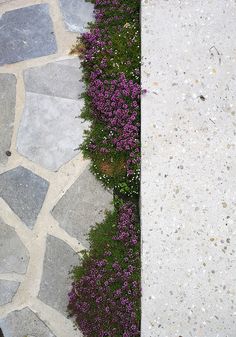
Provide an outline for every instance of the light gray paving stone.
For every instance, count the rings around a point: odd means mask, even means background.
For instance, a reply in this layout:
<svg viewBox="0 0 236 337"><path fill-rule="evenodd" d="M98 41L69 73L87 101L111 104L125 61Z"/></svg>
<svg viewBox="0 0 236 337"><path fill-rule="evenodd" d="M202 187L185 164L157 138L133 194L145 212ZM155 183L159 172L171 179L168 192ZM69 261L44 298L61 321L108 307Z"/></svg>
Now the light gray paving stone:
<svg viewBox="0 0 236 337"><path fill-rule="evenodd" d="M13 63L55 53L57 50L56 42L53 30L53 26L51 18L49 14L49 4L39 4L14 10L4 13L0 18L0 65Z"/></svg>
<svg viewBox="0 0 236 337"><path fill-rule="evenodd" d="M36 337L55 337L55 336L42 320L33 312L29 308L25 308L19 311L15 311L11 312L8 316L0 320L0 326L2 330L5 337L31 337L29 336Z"/></svg>
<svg viewBox="0 0 236 337"><path fill-rule="evenodd" d="M0 74L0 164L5 164L7 161L6 151L9 151L11 144L11 140L13 131L14 119L15 115L16 93L16 77L12 74Z"/></svg>
<svg viewBox="0 0 236 337"><path fill-rule="evenodd" d="M89 248L89 246L86 235L88 234L90 227L102 221L104 218L105 211L112 208L111 204L113 199L112 194L105 190L102 186L90 172L88 167L83 173L59 201L52 211L52 214L62 228L75 238L87 248Z"/></svg>
<svg viewBox="0 0 236 337"><path fill-rule="evenodd" d="M89 2L84 1L86 0L59 0L60 5L62 13L64 18L64 22L66 27L69 31L82 33L86 30L88 22L92 22L94 19L93 13L94 5Z"/></svg>
<svg viewBox="0 0 236 337"><path fill-rule="evenodd" d="M4 305L11 302L16 293L18 288L20 284L19 282L4 280L0 280L0 305Z"/></svg>
<svg viewBox="0 0 236 337"><path fill-rule="evenodd" d="M24 76L25 88L27 92L31 92L41 94L52 96L57 96L63 98L67 98L77 100L79 96L84 90L84 86L81 80L82 76L82 72L80 68L80 64L79 60L68 59L63 61L59 62L50 63L41 67L30 68L24 71Z"/></svg>
<svg viewBox="0 0 236 337"><path fill-rule="evenodd" d="M49 170L56 171L64 164L79 153L75 149L82 143L84 130L88 128L88 123L84 123L80 118L76 118L80 113L83 106L83 100L73 100L38 94L32 93L26 93L26 104L18 134L17 147L20 153L41 166Z"/></svg>
<svg viewBox="0 0 236 337"><path fill-rule="evenodd" d="M79 264L79 258L77 254L73 251L71 247L61 240L52 236L48 236L47 239L46 251L44 261L43 274L38 297L42 301L60 312L66 316L67 305L68 301L68 293L70 289L71 285L71 280L69 274L73 267Z"/></svg>
<svg viewBox="0 0 236 337"><path fill-rule="evenodd" d="M27 250L21 241L14 229L3 222L0 217L0 234L1 232L0 239L0 273L15 273L24 274L27 269L29 259L29 255Z"/></svg>
<svg viewBox="0 0 236 337"><path fill-rule="evenodd" d="M9 206L15 213L28 227L32 229L36 221L38 215L41 209L48 190L49 184L46 180L35 174L29 170L20 166L0 175L0 197L4 199Z"/></svg>

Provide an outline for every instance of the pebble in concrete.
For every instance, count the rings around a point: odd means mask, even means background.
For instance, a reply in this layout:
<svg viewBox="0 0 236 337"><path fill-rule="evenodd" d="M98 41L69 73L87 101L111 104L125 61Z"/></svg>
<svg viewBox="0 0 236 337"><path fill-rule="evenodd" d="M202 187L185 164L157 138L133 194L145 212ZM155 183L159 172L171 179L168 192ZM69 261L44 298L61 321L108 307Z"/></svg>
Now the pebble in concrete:
<svg viewBox="0 0 236 337"><path fill-rule="evenodd" d="M0 74L0 132L0 164L5 164L7 161L6 151L9 151L11 143L15 113L16 95L16 77L12 74Z"/></svg>
<svg viewBox="0 0 236 337"><path fill-rule="evenodd" d="M2 330L5 337L26 337L30 336L37 337L55 337L55 336L46 325L46 324L42 322L38 316L28 308L24 308L23 310L11 312L7 317L0 320L0 326Z"/></svg>
<svg viewBox="0 0 236 337"><path fill-rule="evenodd" d="M16 273L23 274L26 272L29 259L29 255L28 252L23 244L20 240L17 234L13 228L5 224L0 217L0 234L1 232L0 239L0 273Z"/></svg>
<svg viewBox="0 0 236 337"><path fill-rule="evenodd" d="M67 59L37 68L28 69L24 74L26 89L26 102L22 120L18 133L17 146L20 153L41 166L49 170L56 171L64 164L72 159L79 152L74 150L82 143L84 130L88 127L88 123L83 123L81 119L77 118L83 106L83 101L77 99L83 90L83 86L79 80L81 77L81 72L78 61L73 59Z"/></svg>
<svg viewBox="0 0 236 337"><path fill-rule="evenodd" d="M35 223L44 201L49 185L49 183L44 179L35 174L29 170L20 166L16 168L6 172L0 175L0 195L9 206L22 221L31 229L32 229Z"/></svg>
<svg viewBox="0 0 236 337"><path fill-rule="evenodd" d="M104 210L111 209L112 194L105 190L102 186L89 171L87 168L83 173L65 194L59 201L52 211L52 214L62 228L66 230L71 235L77 238L87 249L89 245L86 239L86 235L89 231L90 226L102 221L104 217Z"/></svg>
<svg viewBox="0 0 236 337"><path fill-rule="evenodd" d="M19 282L4 280L0 280L0 295L1 293L0 300L0 305L4 305L12 301L13 298L16 293L18 288L20 284Z"/></svg>
<svg viewBox="0 0 236 337"><path fill-rule="evenodd" d="M0 65L13 63L25 60L47 55L55 53L57 49L56 42L53 30L53 25L49 13L49 4L40 4L5 12L0 18Z"/></svg>
<svg viewBox="0 0 236 337"><path fill-rule="evenodd" d="M47 237L46 251L44 261L43 274L39 293L38 297L42 301L60 312L65 315L67 314L68 293L70 289L71 285L71 281L69 273L74 266L78 265L79 259L75 252L63 241L59 239L52 236Z"/></svg>
<svg viewBox="0 0 236 337"><path fill-rule="evenodd" d="M93 10L94 8L92 4L83 0L77 1L79 0L59 0L60 4L61 10L62 11L66 29L70 30L69 31L82 33L82 32L86 31L87 26L88 22L92 22L94 19L93 14Z"/></svg>

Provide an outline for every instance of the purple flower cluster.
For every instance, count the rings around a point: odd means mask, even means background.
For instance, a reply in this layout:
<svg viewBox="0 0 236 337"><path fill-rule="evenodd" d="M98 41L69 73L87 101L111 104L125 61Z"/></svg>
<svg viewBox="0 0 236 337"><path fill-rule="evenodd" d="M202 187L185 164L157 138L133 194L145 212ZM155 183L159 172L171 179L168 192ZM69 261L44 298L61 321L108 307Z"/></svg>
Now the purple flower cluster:
<svg viewBox="0 0 236 337"><path fill-rule="evenodd" d="M140 331L137 308L139 308L140 294L140 284L137 277L140 272L140 261L139 251L140 239L137 230L136 208L133 203L128 202L121 207L118 216L118 224L115 235L112 237L114 247L108 244L104 249L104 254L97 259L90 255L85 262L87 271L79 280L74 282L72 289L69 295L69 309L75 316L80 329L86 337L103 337L107 336L112 337L125 337L140 336ZM116 257L118 248L122 253L120 257Z"/></svg>
<svg viewBox="0 0 236 337"><path fill-rule="evenodd" d="M119 79L107 80L102 81L99 77L99 71L91 73L91 81L89 85L88 92L91 99L93 116L104 123L109 130L109 134L105 142L112 144L116 151L121 152L126 151L129 153L129 157L127 161L128 174L133 164L139 163L140 159L140 134L139 111L140 88L139 84L135 83L131 80L127 80L124 74L120 74Z"/></svg>
<svg viewBox="0 0 236 337"><path fill-rule="evenodd" d="M135 10L122 0L95 0L95 9L96 25L90 31L83 34L81 40L85 48L82 58L88 84L86 94L90 101L90 110L93 120L103 124L106 131L102 144L92 140L88 147L92 151L105 154L116 151L124 154L126 161L126 170L127 176L132 176L136 169L139 173L140 153L140 103L141 87L139 81L140 74L137 66L132 73L133 78L127 77L123 70L119 70L119 63L115 62L116 56L116 45L109 37L109 24L108 20L116 21L121 19L125 15L129 15ZM105 16L109 6L109 10L116 8L120 14L116 17L112 16ZM132 67L132 59L125 59L125 65ZM135 36L130 37L130 49L135 41ZM121 24L117 24L117 29L123 30L125 21ZM101 21L104 25L102 27L98 26ZM131 26L128 22L127 27Z"/></svg>

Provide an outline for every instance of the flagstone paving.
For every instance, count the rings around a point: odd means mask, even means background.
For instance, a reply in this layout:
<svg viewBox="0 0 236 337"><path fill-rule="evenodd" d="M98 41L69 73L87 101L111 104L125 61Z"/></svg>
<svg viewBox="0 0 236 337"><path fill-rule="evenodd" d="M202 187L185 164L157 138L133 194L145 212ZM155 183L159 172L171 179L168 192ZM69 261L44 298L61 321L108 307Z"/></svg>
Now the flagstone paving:
<svg viewBox="0 0 236 337"><path fill-rule="evenodd" d="M26 273L27 268L29 259L29 255L27 250L18 236L14 228L11 227L4 223L0 217L0 230L1 234L0 239L0 274L11 273L17 273L22 274Z"/></svg>
<svg viewBox="0 0 236 337"><path fill-rule="evenodd" d="M9 314L7 318L0 320L0 325L6 337L29 337L31 336L34 337L38 336L41 337L56 337L49 329L45 323L41 321L37 315L28 308L19 311L15 311Z"/></svg>
<svg viewBox="0 0 236 337"><path fill-rule="evenodd" d="M3 305L8 303L11 302L19 287L20 283L15 281L0 280L0 295L1 293L0 301L0 305Z"/></svg>
<svg viewBox="0 0 236 337"><path fill-rule="evenodd" d="M58 222L60 226L72 236L76 238L87 248L90 248L86 236L89 231L90 226L102 221L104 217L104 211L111 208L111 203L113 198L111 193L105 192L102 186L89 171L87 168L83 173L58 202L52 211L52 214Z"/></svg>
<svg viewBox="0 0 236 337"><path fill-rule="evenodd" d="M46 180L36 175L27 169L20 166L15 168L0 175L0 197L3 198L10 207L15 213L28 227L32 229L43 204L44 200L46 196L49 184Z"/></svg>
<svg viewBox="0 0 236 337"><path fill-rule="evenodd" d="M73 158L77 154L76 150L83 140L83 132L88 127L88 123L83 123L81 119L77 117L83 105L83 101L78 99L83 90L83 86L80 80L82 75L81 73L80 64L78 60L65 59L58 62L50 63L40 67L27 69L24 73L24 79L26 94L26 101L22 119L19 129L17 143L18 151L34 162L50 170L56 171L64 164Z"/></svg>
<svg viewBox="0 0 236 337"><path fill-rule="evenodd" d="M0 105L1 109L0 120L0 165L6 163L8 158L6 152L10 150L11 141L13 130L13 126L15 114L16 92L16 79L15 75L11 74L0 74Z"/></svg>
<svg viewBox="0 0 236 337"><path fill-rule="evenodd" d="M18 9L17 9L4 13L0 19L0 65L8 64L55 53L57 50L56 42L53 29L53 24L49 12L49 8L48 4L41 4Z"/></svg>
<svg viewBox="0 0 236 337"><path fill-rule="evenodd" d="M73 267L79 264L79 259L71 247L61 240L52 236L48 236L46 244L46 251L44 261L43 274L38 297L45 303L49 305L62 313L62 314L67 315L67 299L68 293L70 289L71 284L71 280L69 274Z"/></svg>
<svg viewBox="0 0 236 337"><path fill-rule="evenodd" d="M69 273L74 266L80 263L81 251L88 247L86 236L91 225L104 218L104 209L111 207L112 197L110 193L104 190L88 170L89 162L84 160L78 148L82 141L84 130L89 127L89 123L83 123L79 116L84 103L80 95L84 91L79 59L67 55L78 34L85 30L87 23L92 17L92 5L82 0L76 1L58 1L50 0L43 2L35 0L2 1L0 0L0 191L0 328L5 337L71 337L82 336L79 331L75 330L73 321L68 318L66 313L67 297L71 283Z"/></svg>
<svg viewBox="0 0 236 337"><path fill-rule="evenodd" d="M94 18L93 17L93 6L90 2L86 2L86 0L59 0L60 5L63 15L65 26L69 31L76 32L82 32L86 31L87 26L87 22L92 22Z"/></svg>

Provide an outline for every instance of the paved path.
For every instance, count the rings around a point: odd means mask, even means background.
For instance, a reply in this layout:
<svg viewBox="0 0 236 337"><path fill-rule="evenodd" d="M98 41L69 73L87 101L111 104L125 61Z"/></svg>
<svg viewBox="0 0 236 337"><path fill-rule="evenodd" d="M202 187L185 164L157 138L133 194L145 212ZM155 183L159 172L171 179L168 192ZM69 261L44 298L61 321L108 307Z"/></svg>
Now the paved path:
<svg viewBox="0 0 236 337"><path fill-rule="evenodd" d="M142 34L144 63L142 73L143 85L149 91L142 101L142 185L143 281L143 312L142 337L236 337L236 261L235 257L236 235L235 223L236 189L236 158L235 154L236 126L236 50L235 46L236 36L235 24L236 20L236 1L200 0L143 0L142 23Z"/></svg>
<svg viewBox="0 0 236 337"><path fill-rule="evenodd" d="M0 0L0 233L0 325L5 337L53 337L71 337L80 335L66 315L67 295L71 283L68 274L73 265L79 264L79 251L88 247L85 235L88 231L89 226L103 219L105 209L110 207L112 195L104 190L88 170L88 162L83 160L81 154L76 150L81 142L84 129L89 126L77 118L84 103L79 97L83 89L79 60L67 55L78 34L84 31L87 22L92 19L92 5L82 0L26 0L4 1Z"/></svg>

